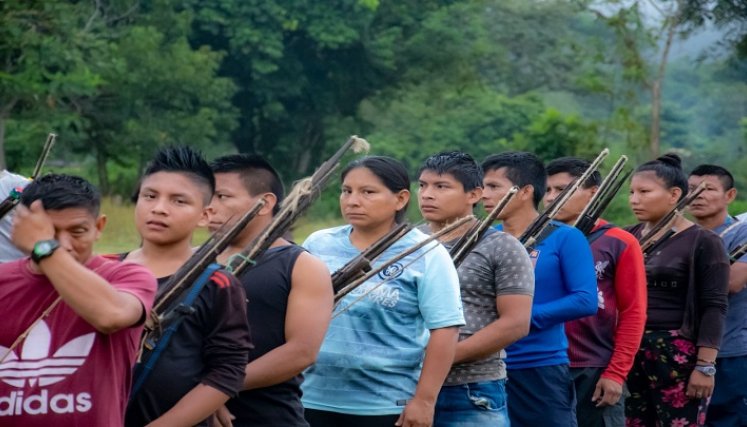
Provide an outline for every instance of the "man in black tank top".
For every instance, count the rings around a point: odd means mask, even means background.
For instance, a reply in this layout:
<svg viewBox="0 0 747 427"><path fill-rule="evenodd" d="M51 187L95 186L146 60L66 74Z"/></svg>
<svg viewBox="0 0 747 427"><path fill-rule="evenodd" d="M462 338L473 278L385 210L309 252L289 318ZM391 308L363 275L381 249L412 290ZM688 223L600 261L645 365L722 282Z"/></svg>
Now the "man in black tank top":
<svg viewBox="0 0 747 427"><path fill-rule="evenodd" d="M234 426L309 426L303 416L300 386L303 380L301 373L315 361L330 320L333 298L330 274L324 263L285 239L278 239L256 262L254 266L244 272L239 278L246 292L248 303L247 310L254 347L249 353L249 361L245 370L244 390L215 415L219 425L228 425L232 416ZM272 220L283 198L283 187L276 170L259 156L240 154L218 158L211 164L216 178L216 191L209 210L211 231L215 231L231 218L237 218L250 209L261 197L267 204L217 259L224 264L253 241Z"/></svg>

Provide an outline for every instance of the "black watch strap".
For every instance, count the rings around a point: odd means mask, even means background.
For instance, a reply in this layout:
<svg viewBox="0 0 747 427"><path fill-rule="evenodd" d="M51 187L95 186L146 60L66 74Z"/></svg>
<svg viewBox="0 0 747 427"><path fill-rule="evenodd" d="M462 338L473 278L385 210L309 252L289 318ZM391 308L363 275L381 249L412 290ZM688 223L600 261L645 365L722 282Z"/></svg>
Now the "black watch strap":
<svg viewBox="0 0 747 427"><path fill-rule="evenodd" d="M43 259L52 255L60 246L58 241L53 239L48 240L42 240L35 243L34 247L31 252L31 258L34 262L39 263Z"/></svg>

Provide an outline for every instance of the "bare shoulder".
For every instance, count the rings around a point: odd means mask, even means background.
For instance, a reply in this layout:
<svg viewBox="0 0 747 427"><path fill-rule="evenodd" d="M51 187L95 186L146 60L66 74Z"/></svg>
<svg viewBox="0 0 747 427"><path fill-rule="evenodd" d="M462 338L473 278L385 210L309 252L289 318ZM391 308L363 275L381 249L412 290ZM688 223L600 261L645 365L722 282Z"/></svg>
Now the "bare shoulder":
<svg viewBox="0 0 747 427"><path fill-rule="evenodd" d="M332 291L331 276L326 264L318 258L305 251L299 255L293 268L291 282L291 286L294 291L309 292L321 292L325 294Z"/></svg>

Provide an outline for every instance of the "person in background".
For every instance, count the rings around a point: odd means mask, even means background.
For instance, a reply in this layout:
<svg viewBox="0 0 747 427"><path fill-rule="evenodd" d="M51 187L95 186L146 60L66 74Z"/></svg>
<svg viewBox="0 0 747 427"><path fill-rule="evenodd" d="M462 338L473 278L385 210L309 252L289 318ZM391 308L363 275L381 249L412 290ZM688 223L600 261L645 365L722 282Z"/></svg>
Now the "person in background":
<svg viewBox="0 0 747 427"><path fill-rule="evenodd" d="M24 256L23 252L14 246L11 239L12 220L14 215L13 210L0 219L0 263L2 263L18 259ZM21 175L14 174L4 169L0 173L0 200L8 197L14 191L22 190L31 181Z"/></svg>
<svg viewBox="0 0 747 427"><path fill-rule="evenodd" d="M706 424L713 427L747 425L747 346L747 293L744 288L747 283L747 254L738 259L730 266L728 308L724 334L716 362L715 388L707 411ZM721 236L729 253L747 242L747 223L737 220L728 214L728 205L735 200L737 193L732 174L722 166L704 164L698 166L689 174L688 185L691 191L701 183L705 181L705 189L688 208L696 224Z"/></svg>
<svg viewBox="0 0 747 427"><path fill-rule="evenodd" d="M300 247L281 238L276 240L264 254L238 277L247 295L247 311L254 347L249 353L242 390L238 396L227 403L227 410L220 411L216 416L222 425L262 427L298 427L307 426L301 401L302 372L315 362L331 317L333 294L330 274L323 262ZM238 218L252 207L261 198L267 203L217 259L224 264L251 244L273 220L284 197L282 181L273 167L258 155L236 154L218 158L210 164L216 178L216 190L209 209L209 227L212 232L231 223L231 218Z"/></svg>
<svg viewBox="0 0 747 427"><path fill-rule="evenodd" d="M306 380L302 387L306 418L313 427L428 426L432 424L437 396L454 360L459 327L464 325L457 273L446 249L436 242L432 242L368 280L341 300L324 340L317 362L306 371ZM404 219L409 200L409 177L403 165L394 159L381 156L370 156L352 162L341 173L340 209L348 225L314 232L304 243L304 247L323 260L331 271L335 271L383 236ZM384 262L427 237L415 228L383 252L379 259Z"/></svg>
<svg viewBox="0 0 747 427"><path fill-rule="evenodd" d="M509 418L512 426L573 426L577 425L575 390L569 368L568 345L564 329L565 322L595 314L597 310L596 278L591 250L583 234L573 227L553 221L528 250L535 265L535 285L530 333L507 348L508 382L507 386ZM498 218L504 222L496 228L518 238L539 215L537 209L546 189L546 173L543 163L534 154L523 152L507 152L490 156L482 163L484 176L483 203L486 210L490 211L513 185L519 187L518 193Z"/></svg>
<svg viewBox="0 0 747 427"><path fill-rule="evenodd" d="M438 427L456 426L460 427L509 426L505 386L506 381L505 348L529 332L534 281L533 265L523 247L514 236L491 229L476 245L457 268L466 323L460 330L454 363L438 396L434 425ZM421 214L428 223L428 231L435 232L463 217L471 215L482 194L482 171L473 158L467 154L459 152L445 152L428 157L420 167L418 199ZM468 223L449 236L449 240L442 242L450 250L472 225Z"/></svg>
<svg viewBox="0 0 747 427"><path fill-rule="evenodd" d="M625 382L642 338L646 315L646 278L642 252L637 240L631 234L599 218L587 237L593 253L597 282L598 304L596 315L567 322L565 328L569 344L568 353L577 396L577 416L579 427L623 427L625 423L624 402L626 393ZM590 165L589 161L571 157L564 157L549 162L546 166L548 177L544 203L547 207L576 179L583 175ZM602 181L601 174L596 170L570 198L556 216L556 220L572 226L597 191Z"/></svg>
<svg viewBox="0 0 747 427"><path fill-rule="evenodd" d="M678 215L673 224L674 234L644 253L648 288L647 318L643 338L628 379L631 396L626 401L627 425L642 426L676 425L702 426L706 418L706 408L714 388L715 362L722 339L727 303L729 264L723 243L717 235ZM634 214L640 223L626 229L638 239L648 234L661 218L671 212L688 192L687 178L682 170L680 157L668 154L638 166L631 179L629 202Z"/></svg>

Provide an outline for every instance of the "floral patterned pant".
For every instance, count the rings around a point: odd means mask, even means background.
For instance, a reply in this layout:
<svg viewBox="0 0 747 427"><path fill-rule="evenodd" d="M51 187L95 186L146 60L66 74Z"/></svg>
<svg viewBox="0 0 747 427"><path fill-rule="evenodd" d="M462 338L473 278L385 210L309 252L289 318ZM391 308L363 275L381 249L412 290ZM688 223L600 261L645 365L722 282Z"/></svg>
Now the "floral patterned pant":
<svg viewBox="0 0 747 427"><path fill-rule="evenodd" d="M691 399L685 395L688 380L696 361L696 348L692 341L681 336L675 331L645 331L640 348L636 355L634 363L628 377L628 385L631 395L626 401L626 427L698 427L704 425L708 401L704 399Z"/></svg>

